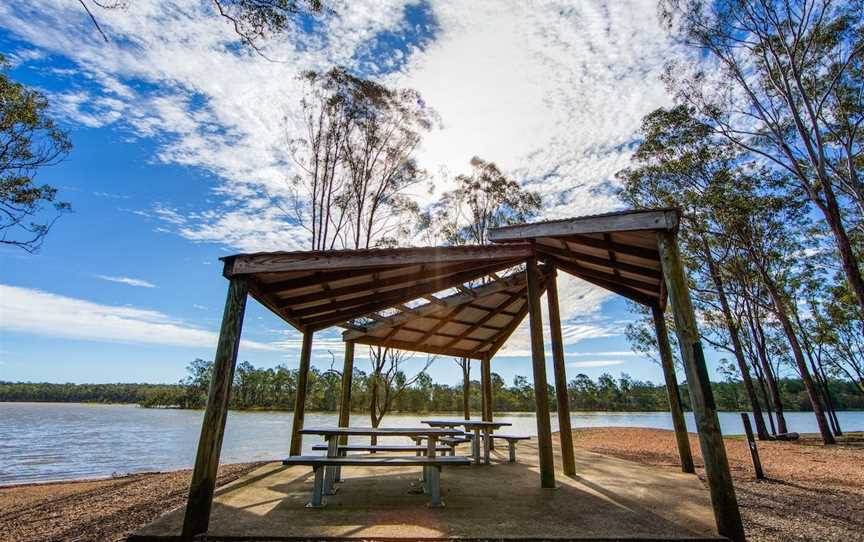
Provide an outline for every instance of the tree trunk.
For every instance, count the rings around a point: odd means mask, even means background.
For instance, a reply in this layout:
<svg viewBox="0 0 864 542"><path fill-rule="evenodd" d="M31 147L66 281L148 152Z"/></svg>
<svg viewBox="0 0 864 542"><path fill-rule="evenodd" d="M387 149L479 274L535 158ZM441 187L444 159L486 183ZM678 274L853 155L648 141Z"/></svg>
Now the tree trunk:
<svg viewBox="0 0 864 542"><path fill-rule="evenodd" d="M835 444L836 442L827 424L826 418L814 384L807 366L802 349L795 333L794 327L786 310L784 301L780 295L776 285L761 266L756 265L770 295L777 314L792 350L795 361L814 411L821 436L824 444Z"/></svg>
<svg viewBox="0 0 864 542"><path fill-rule="evenodd" d="M759 389L764 404L767 410L766 415L770 425L772 435L776 436L777 432L772 414L770 410L771 401L769 399L766 383L766 378L757 361L753 356L751 351L748 356L756 374L756 378L759 385Z"/></svg>
<svg viewBox="0 0 864 542"><path fill-rule="evenodd" d="M470 420L470 360L466 358L463 358L460 363L461 369L462 367L463 382L462 398L463 414L465 420Z"/></svg>
<svg viewBox="0 0 864 542"><path fill-rule="evenodd" d="M757 322L751 322L751 332L754 338L754 344L759 362L765 375L766 382L773 404L777 420L778 432L782 434L788 433L788 430L785 419L784 410L776 378L767 356L765 349L764 334L761 328L761 321Z"/></svg>
<svg viewBox="0 0 864 542"><path fill-rule="evenodd" d="M733 345L733 350L736 360L752 410L759 440L766 440L770 438L767 431L759 402L745 358L739 335L738 326L734 319L726 294L724 282L707 241L703 236L702 242L705 253L705 258L709 268L709 272L714 282L726 326Z"/></svg>
<svg viewBox="0 0 864 542"><path fill-rule="evenodd" d="M377 374L373 373L372 378L372 386L370 404L370 420L372 428L377 428L380 422L380 418L377 415L377 410L379 390L378 382L379 378ZM370 438L370 444L374 446L377 444L377 436L373 435Z"/></svg>

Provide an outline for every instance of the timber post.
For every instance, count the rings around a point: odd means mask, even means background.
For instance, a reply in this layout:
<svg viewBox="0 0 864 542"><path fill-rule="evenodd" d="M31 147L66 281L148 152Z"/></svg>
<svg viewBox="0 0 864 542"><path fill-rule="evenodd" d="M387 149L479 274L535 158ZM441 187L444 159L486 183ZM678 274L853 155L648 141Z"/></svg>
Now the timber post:
<svg viewBox="0 0 864 542"><path fill-rule="evenodd" d="M657 341L666 387L670 411L673 423L682 471L686 473L695 473L694 466L687 429L680 397L680 393L665 319L663 310L657 305L652 305L651 309L654 323Z"/></svg>
<svg viewBox="0 0 864 542"><path fill-rule="evenodd" d="M548 388L545 364L545 358L542 319L540 301L541 290L539 281L540 273L535 255L526 260L526 266L529 312L533 372L538 432L538 448L540 464L541 488L555 488L555 477L548 395Z"/></svg>
<svg viewBox="0 0 864 542"><path fill-rule="evenodd" d="M681 355L684 362L692 408L696 422L705 469L718 533L736 542L744 542L745 536L740 511L738 506L718 418L716 406L711 387L684 269L677 246L675 231L660 231L657 236L662 270L674 316Z"/></svg>
<svg viewBox="0 0 864 542"><path fill-rule="evenodd" d="M492 421L492 403L491 366L491 361L488 356L484 356L481 361L481 382L483 405L483 410L482 421Z"/></svg>
<svg viewBox="0 0 864 542"><path fill-rule="evenodd" d="M302 344L298 374L297 387L293 417L291 440L289 455L294 456L301 455L302 447L302 435L299 431L303 428L304 422L306 397L307 389L308 375L310 367L311 347L313 335L313 331L307 329L303 334Z"/></svg>
<svg viewBox="0 0 864 542"><path fill-rule="evenodd" d="M557 274L554 270L548 278L546 293L547 298L554 372L560 443L562 456L563 470L566 475L574 475L576 471L573 444L568 391L560 316L560 312L557 288Z"/></svg>
<svg viewBox="0 0 864 542"><path fill-rule="evenodd" d="M230 279L213 368L208 397L201 430L185 513L181 537L188 539L207 532L216 482L220 455L241 334L249 285L247 279L241 276Z"/></svg>
<svg viewBox="0 0 864 542"><path fill-rule="evenodd" d="M355 343L352 341L346 341L342 374L338 425L340 427L349 427L350 420L351 398L353 374L354 354ZM347 444L347 435L340 437L340 444Z"/></svg>

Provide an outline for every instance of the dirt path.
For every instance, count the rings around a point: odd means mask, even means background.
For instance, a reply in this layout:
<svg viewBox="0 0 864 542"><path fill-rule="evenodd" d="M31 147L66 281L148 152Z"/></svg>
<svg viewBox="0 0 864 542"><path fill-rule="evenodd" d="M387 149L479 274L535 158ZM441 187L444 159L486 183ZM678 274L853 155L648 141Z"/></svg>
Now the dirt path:
<svg viewBox="0 0 864 542"><path fill-rule="evenodd" d="M859 433L846 444L826 448L808 437L800 442L759 442L758 446L767 481L756 481L746 442L740 438L726 438L726 445L736 491L748 538L751 542L774 541L837 541L848 542L864 540L864 440ZM673 432L648 429L615 428L582 430L573 433L576 447L647 464L676 467L679 463ZM699 476L704 478L697 436L691 435L691 444Z"/></svg>

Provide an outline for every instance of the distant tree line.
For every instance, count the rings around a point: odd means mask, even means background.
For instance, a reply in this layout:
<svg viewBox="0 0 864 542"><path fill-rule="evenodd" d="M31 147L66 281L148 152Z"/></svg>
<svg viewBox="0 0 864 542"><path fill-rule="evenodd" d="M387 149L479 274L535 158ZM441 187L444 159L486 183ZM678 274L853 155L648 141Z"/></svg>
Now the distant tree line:
<svg viewBox="0 0 864 542"><path fill-rule="evenodd" d="M199 359L189 365L187 377L177 384L68 384L0 382L0 401L123 403L138 404L147 407L202 409L206 402L212 363ZM664 411L668 409L665 387L622 374L617 378L605 373L596 379L578 373L568 384L571 408L578 411ZM246 361L238 365L232 391L231 408L241 410L293 410L298 371L281 365L274 368L256 368ZM423 371L393 399L391 412L463 412L463 384L449 385L435 382ZM496 373L492 373L494 410L498 412L535 411L533 388L525 376L517 375L509 385ZM334 370L323 370L313 367L310 371L307 409L317 411L337 411L342 374ZM749 405L743 383L730 378L725 381L712 383L719 408L728 411L747 410ZM782 378L777 383L786 410L810 410L810 404L802 381L797 378ZM864 400L849 381L831 380L829 384L839 410L864 409ZM355 368L352 393L352 411L368 413L372 388L369 373ZM481 411L480 382L470 381L469 408L478 417ZM682 393L685 407L690 408L685 384ZM407 377L397 374L394 380L398 381ZM554 398L554 388L550 386L550 397ZM556 407L554 399L549 406L554 411Z"/></svg>

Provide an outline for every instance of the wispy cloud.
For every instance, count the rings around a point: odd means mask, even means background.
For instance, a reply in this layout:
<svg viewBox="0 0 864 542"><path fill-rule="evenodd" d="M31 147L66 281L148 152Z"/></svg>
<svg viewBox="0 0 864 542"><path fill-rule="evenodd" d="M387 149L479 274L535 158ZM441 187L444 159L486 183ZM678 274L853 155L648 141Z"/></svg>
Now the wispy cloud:
<svg viewBox="0 0 864 542"><path fill-rule="evenodd" d="M583 361L577 361L569 362L566 364L570 367L579 368L591 368L611 366L621 365L625 362L621 360L585 360Z"/></svg>
<svg viewBox="0 0 864 542"><path fill-rule="evenodd" d="M116 39L103 43L78 5L50 0L35 0L24 3L0 3L0 20L7 30L34 47L33 60L49 54L65 56L76 68L61 74L70 89L55 100L61 114L85 126L115 126L134 136L151 138L157 144L156 161L201 168L213 174L212 198L201 198L201 208L180 208L168 201L140 213L162 223L160 229L194 241L219 243L240 251L305 248L308 234L265 203L270 194L285 193L292 170L286 155L286 135L296 131L301 86L296 77L301 71L339 65L375 74L385 83L416 88L441 115L442 127L425 137L419 158L422 167L436 174L435 191L446 190L475 154L495 162L526 186L544 194L544 218L556 218L609 210L619 205L614 196L614 173L628 164L642 116L670 101L659 78L665 61L675 52L657 19L655 0L570 2L551 0L542 7L519 1L482 3L444 0L430 3L428 14L435 29L431 38L396 51L380 46L382 36L407 36L406 6L418 6L411 0L367 2L335 1L334 13L319 20L320 33L310 34L299 28L264 44L270 57L285 61L276 64L236 46L237 36L214 15L212 5L174 0L136 0L127 9L103 11L99 23ZM620 327L595 318L609 293L563 275L559 288L566 343L620 334ZM515 333L504 356L528 347L525 325Z"/></svg>
<svg viewBox="0 0 864 542"><path fill-rule="evenodd" d="M95 276L98 278L106 281L124 284L131 286L149 288L156 288L156 285L150 282L141 279L119 276L97 275Z"/></svg>
<svg viewBox="0 0 864 542"><path fill-rule="evenodd" d="M0 324L5 332L16 332L48 337L118 343L147 344L213 348L217 341L217 334L209 330L201 329L157 311L123 306L104 305L34 289L0 285ZM258 350L279 351L281 347L271 344L243 340L240 347Z"/></svg>

